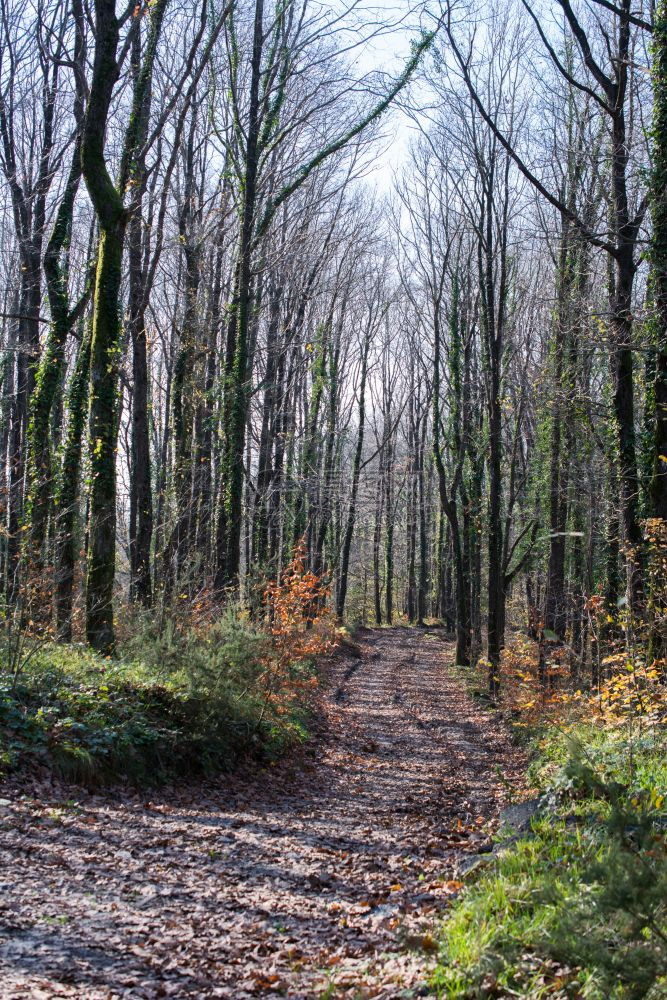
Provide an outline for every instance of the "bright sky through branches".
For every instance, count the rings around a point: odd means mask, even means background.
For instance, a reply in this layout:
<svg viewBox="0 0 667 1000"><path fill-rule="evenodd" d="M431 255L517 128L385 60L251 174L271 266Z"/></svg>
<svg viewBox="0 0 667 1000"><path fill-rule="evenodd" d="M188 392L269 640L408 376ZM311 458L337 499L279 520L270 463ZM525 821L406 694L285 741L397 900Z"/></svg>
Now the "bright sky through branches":
<svg viewBox="0 0 667 1000"><path fill-rule="evenodd" d="M417 38L422 27L432 28L433 17L424 20L425 4L407 0L379 0L357 3L351 11L350 3L346 1L339 5L350 11L350 18L354 19L360 38L367 39L360 46L353 60L360 75L380 73L387 79L400 75L410 54L410 44ZM377 155L366 176L369 182L377 187L381 194L387 194L391 187L393 174L405 160L411 135L415 128L401 107L400 96L382 122L382 138L378 141Z"/></svg>

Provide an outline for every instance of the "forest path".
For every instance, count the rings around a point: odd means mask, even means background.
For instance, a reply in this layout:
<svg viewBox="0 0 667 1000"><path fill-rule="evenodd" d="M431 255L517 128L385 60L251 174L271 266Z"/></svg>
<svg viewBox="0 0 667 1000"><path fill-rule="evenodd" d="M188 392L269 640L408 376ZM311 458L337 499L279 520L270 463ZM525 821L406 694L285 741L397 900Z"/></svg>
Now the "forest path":
<svg viewBox="0 0 667 1000"><path fill-rule="evenodd" d="M517 781L524 763L500 724L474 705L449 663L453 650L434 629L364 630L361 659L338 659L330 666L331 685L325 698L328 725L302 756L248 778L153 796L90 795L78 789L40 790L5 808L0 829L0 996L41 998L196 997L393 997L423 995L433 942L428 929L456 889L455 866L464 851L477 851L487 837L480 829L497 814L504 792L495 767Z"/></svg>

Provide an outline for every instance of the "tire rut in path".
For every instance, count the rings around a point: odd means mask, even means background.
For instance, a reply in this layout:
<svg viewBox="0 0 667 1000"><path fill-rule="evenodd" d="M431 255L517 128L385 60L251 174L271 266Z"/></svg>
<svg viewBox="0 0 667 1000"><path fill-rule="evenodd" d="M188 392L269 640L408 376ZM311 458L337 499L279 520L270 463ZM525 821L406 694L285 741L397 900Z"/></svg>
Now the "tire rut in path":
<svg viewBox="0 0 667 1000"><path fill-rule="evenodd" d="M524 763L500 724L472 704L455 672L447 668L453 649L425 629L365 630L362 661L337 660L330 665L327 731L302 758L266 770L251 780L238 778L214 786L147 796L92 795L63 788L24 795L4 817L0 841L4 875L0 877L0 995L4 997L84 997L88 1000L121 997L319 997L330 981L336 984L335 996L399 997L404 989L423 991L432 940L428 930L457 887L452 881L461 852L479 849L485 838L480 828L496 815L504 797L497 769L518 781Z"/></svg>

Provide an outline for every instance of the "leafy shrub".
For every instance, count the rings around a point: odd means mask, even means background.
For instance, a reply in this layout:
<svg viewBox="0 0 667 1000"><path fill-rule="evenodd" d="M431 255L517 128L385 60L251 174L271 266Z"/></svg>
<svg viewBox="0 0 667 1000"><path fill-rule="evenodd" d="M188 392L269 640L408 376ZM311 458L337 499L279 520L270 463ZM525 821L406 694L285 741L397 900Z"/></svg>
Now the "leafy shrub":
<svg viewBox="0 0 667 1000"><path fill-rule="evenodd" d="M270 627L259 630L230 608L216 621L194 622L188 628L183 621L168 618L159 629L149 620L123 643L118 660L99 657L83 647L49 645L39 649L21 673L0 673L0 769L11 770L42 763L67 778L88 782L128 778L144 784L183 774L207 775L234 765L242 755L275 756L305 736L304 720L315 678L310 659L330 646L322 615L313 614L314 603L320 592L318 580L305 572L299 553L282 583L266 592L266 608Z"/></svg>

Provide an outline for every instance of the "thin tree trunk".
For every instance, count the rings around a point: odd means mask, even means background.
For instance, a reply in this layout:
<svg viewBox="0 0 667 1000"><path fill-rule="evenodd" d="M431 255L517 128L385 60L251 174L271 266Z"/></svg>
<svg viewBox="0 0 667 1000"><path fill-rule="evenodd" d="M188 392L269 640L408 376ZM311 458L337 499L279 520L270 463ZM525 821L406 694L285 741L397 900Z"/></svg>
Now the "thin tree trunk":
<svg viewBox="0 0 667 1000"><path fill-rule="evenodd" d="M350 495L343 537L339 579L336 606L336 612L339 619L343 619L347 594L350 558L357 511L357 499L364 442L365 424L366 388L368 364L368 356L370 345L370 328L364 339L362 350L359 392L357 437L352 469Z"/></svg>

